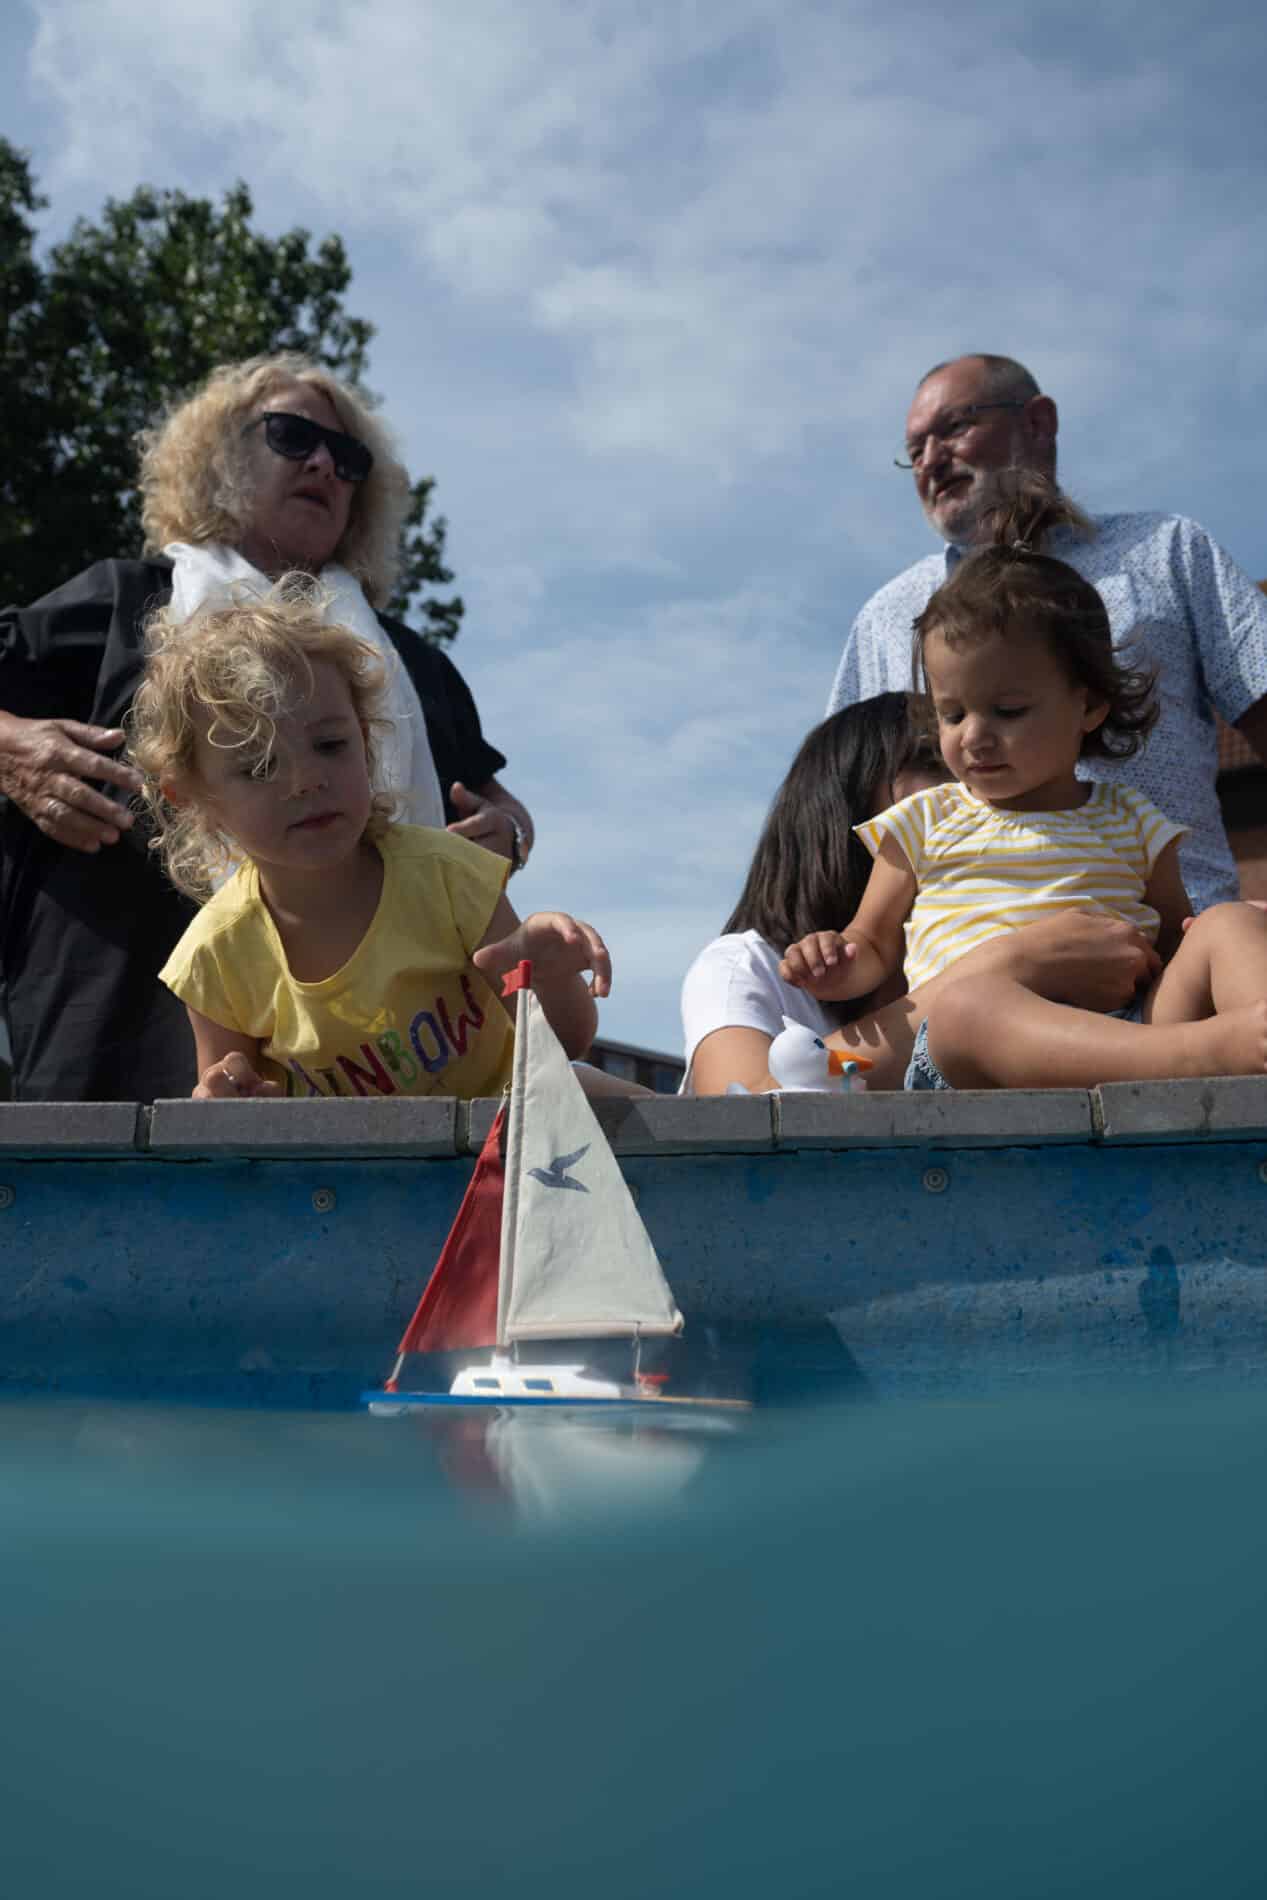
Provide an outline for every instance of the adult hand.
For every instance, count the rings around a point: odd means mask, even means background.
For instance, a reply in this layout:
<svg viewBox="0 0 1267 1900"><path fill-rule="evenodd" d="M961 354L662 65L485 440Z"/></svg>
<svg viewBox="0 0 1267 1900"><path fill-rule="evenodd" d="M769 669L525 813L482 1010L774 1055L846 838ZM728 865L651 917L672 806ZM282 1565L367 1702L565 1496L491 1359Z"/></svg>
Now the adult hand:
<svg viewBox="0 0 1267 1900"><path fill-rule="evenodd" d="M0 791L19 807L43 833L61 845L90 854L118 841L122 832L133 826L133 815L98 791L90 780L113 784L132 794L140 790L144 780L134 768L108 755L120 748L126 736L120 728L105 729L73 720L56 718L33 720L0 713Z"/></svg>
<svg viewBox="0 0 1267 1900"><path fill-rule="evenodd" d="M261 1078L244 1053L235 1049L204 1069L192 1095L195 1100L244 1099L255 1097L279 1097L283 1092L278 1082Z"/></svg>
<svg viewBox="0 0 1267 1900"><path fill-rule="evenodd" d="M1047 999L1105 1013L1131 1004L1139 988L1158 975L1162 966L1156 949L1140 931L1126 921L1091 911L1069 910L993 939L953 965L955 975L999 967Z"/></svg>
<svg viewBox="0 0 1267 1900"><path fill-rule="evenodd" d="M502 807L468 790L462 782L456 780L450 788L450 799L461 816L446 828L450 831L514 862L516 826L511 814Z"/></svg>

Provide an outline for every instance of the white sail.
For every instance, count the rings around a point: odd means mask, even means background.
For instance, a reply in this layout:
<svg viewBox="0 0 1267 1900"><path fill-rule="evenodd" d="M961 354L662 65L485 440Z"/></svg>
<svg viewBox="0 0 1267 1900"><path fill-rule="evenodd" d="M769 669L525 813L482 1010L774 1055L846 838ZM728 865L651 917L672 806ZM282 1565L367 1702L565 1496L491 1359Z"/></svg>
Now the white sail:
<svg viewBox="0 0 1267 1900"><path fill-rule="evenodd" d="M498 1308L498 1344L534 1338L571 1338L678 1333L683 1323L653 1248L606 1139L534 992L519 991L513 1080L508 1126Z"/></svg>

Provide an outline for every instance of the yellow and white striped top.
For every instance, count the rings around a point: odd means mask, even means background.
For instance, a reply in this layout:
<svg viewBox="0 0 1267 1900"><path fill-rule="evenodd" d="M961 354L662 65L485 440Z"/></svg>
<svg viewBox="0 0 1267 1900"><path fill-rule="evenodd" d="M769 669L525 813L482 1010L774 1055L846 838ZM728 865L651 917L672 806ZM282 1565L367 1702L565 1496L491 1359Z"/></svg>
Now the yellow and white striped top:
<svg viewBox="0 0 1267 1900"><path fill-rule="evenodd" d="M1143 794L1121 783L1095 782L1086 803L1076 809L1045 812L1004 811L975 798L959 783L952 782L915 793L855 829L874 856L885 836L893 836L913 869L918 889L906 927L906 979L913 991L981 942L1063 910L1082 907L1126 919L1155 941L1160 920L1157 912L1141 900L1160 851L1187 828L1169 821Z"/></svg>

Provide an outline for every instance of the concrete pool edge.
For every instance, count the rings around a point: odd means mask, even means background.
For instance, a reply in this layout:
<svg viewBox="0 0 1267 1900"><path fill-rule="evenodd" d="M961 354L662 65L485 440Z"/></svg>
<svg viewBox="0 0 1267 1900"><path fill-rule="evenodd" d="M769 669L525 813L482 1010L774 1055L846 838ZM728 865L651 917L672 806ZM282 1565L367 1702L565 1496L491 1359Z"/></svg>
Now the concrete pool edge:
<svg viewBox="0 0 1267 1900"><path fill-rule="evenodd" d="M718 1098L651 1097L596 1103L600 1120L618 1156L757 1153L803 1148L1040 1146L1054 1143L1173 1142L1267 1139L1267 1077L1110 1084L1093 1090L969 1091L941 1094L866 1093L859 1095L795 1094ZM221 1158L227 1155L276 1156L467 1158L479 1151L496 1110L496 1101L435 1098L352 1098L226 1102L160 1101L151 1107L119 1103L0 1103L0 1156Z"/></svg>

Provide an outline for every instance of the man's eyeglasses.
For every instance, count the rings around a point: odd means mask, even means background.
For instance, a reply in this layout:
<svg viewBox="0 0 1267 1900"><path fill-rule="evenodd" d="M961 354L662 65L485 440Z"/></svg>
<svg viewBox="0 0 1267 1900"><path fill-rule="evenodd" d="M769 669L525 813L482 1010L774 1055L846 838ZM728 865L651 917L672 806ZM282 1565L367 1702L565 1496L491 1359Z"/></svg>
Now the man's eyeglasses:
<svg viewBox="0 0 1267 1900"><path fill-rule="evenodd" d="M324 443L329 451L337 478L350 483L360 483L366 479L373 467L373 455L365 444L352 435L325 427L302 415L281 411L265 412L243 427L242 435L262 424L268 446L274 452L290 460L304 461L320 443Z"/></svg>
<svg viewBox="0 0 1267 1900"><path fill-rule="evenodd" d="M952 441L967 432L978 414L993 409L1024 409L1031 398L971 404L935 422L924 436L912 438L905 443L902 452L893 458L896 468L908 471L918 467L922 459L930 436L942 441Z"/></svg>

